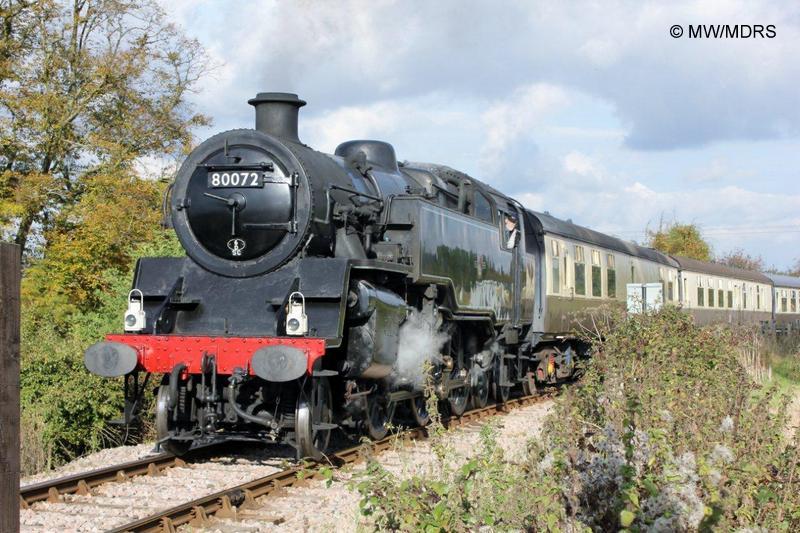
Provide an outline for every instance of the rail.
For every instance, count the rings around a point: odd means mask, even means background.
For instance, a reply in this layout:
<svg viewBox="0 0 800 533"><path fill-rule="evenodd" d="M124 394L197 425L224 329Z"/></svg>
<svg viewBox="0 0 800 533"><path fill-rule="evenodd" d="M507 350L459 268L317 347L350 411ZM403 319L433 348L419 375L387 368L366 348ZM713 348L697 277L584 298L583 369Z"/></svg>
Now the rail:
<svg viewBox="0 0 800 533"><path fill-rule="evenodd" d="M258 479L202 497L111 530L115 533L132 532L172 532L178 527L188 524L198 528L207 525L210 517L237 519L239 510L258 507L257 498L268 497L279 489L296 485L304 479L314 478L320 475L319 467L313 468L310 476L298 476L309 471L309 466L300 464ZM512 399L504 403L498 403L464 413L461 417L451 417L443 421L444 425L449 428L464 426L485 418L509 412L514 409L538 403L553 397L557 392L552 392ZM390 447L398 438L404 440L427 438L427 428L413 428L396 435L392 435L368 445L373 453L378 453ZM338 467L358 462L363 456L364 446L360 445L333 454L327 457L333 465Z"/></svg>

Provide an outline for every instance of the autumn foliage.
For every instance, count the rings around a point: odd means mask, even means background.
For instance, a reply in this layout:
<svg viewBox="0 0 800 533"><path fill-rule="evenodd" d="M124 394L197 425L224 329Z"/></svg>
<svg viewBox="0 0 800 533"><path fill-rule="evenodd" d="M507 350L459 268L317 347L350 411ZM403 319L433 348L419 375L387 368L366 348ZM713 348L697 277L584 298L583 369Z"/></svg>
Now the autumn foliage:
<svg viewBox="0 0 800 533"><path fill-rule="evenodd" d="M8 0L0 3L0 237L24 247L21 395L22 401L23 468L30 473L109 443L107 420L119 415L121 404L120 383L92 378L83 368L81 352L108 332L118 330L135 258L140 256L182 253L174 237L159 227L162 197L172 169L193 145L193 129L209 121L193 110L186 98L210 66L202 46L171 24L155 0Z"/></svg>
<svg viewBox="0 0 800 533"><path fill-rule="evenodd" d="M648 231L648 246L667 254L687 257L704 261L711 261L711 250L709 245L703 238L698 227L692 224L673 223L675 224L659 227L658 231Z"/></svg>

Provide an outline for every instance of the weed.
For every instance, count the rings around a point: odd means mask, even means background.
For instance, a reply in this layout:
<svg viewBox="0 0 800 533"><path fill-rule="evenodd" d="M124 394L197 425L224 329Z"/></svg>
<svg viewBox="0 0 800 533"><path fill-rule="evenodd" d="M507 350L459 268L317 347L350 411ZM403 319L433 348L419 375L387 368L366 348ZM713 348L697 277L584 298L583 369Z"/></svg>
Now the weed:
<svg viewBox="0 0 800 533"><path fill-rule="evenodd" d="M800 434L789 442L785 433L787 397L752 367L761 365L771 351L755 343L749 333L716 326L700 328L676 308L668 306L658 313L627 317L611 310L598 311L584 337L593 344L595 353L580 384L569 388L557 401L546 422L542 437L529 443L526 459L520 464L510 462L496 442L496 428L488 424L481 433L480 450L468 461L457 464L442 442L434 471L401 480L373 461L358 481L362 512L380 529L443 531L473 530L486 525L495 530L578 531L582 530L675 531L757 529L800 531ZM779 371L794 376L796 359L789 359Z"/></svg>

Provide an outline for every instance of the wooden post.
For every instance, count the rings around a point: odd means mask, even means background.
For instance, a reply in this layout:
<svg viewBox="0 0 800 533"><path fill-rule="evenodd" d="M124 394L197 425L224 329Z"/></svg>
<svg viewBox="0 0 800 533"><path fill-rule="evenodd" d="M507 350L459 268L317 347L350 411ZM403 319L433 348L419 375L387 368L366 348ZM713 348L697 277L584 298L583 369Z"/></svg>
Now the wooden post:
<svg viewBox="0 0 800 533"><path fill-rule="evenodd" d="M16 533L19 529L20 427L19 379L20 337L20 283L21 269L20 250L18 246L0 242L0 531Z"/></svg>

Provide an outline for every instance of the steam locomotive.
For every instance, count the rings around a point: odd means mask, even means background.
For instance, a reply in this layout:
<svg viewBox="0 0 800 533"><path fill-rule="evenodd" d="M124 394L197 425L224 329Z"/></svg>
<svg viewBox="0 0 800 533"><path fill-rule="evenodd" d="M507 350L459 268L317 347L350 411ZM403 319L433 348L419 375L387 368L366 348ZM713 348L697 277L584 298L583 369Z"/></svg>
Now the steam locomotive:
<svg viewBox="0 0 800 533"><path fill-rule="evenodd" d="M141 258L137 263L122 335L112 335L87 349L84 360L88 370L104 377L124 377L126 423L136 418L151 375L161 376L156 399L156 424L161 447L180 455L196 442L235 439L290 443L301 457L321 457L335 429L383 438L390 421L400 414L423 426L429 419L422 387L427 384L456 417L472 406L485 406L490 395L502 402L517 385L530 394L540 385L570 378L589 348L570 335L574 311L605 302L624 303L626 283L662 282L664 300L682 301L681 265L670 257L522 207L518 202L466 174L443 165L397 161L393 146L382 141L356 140L341 143L332 156L314 150L298 139L298 110L307 103L292 93L261 93L248 102L255 107L255 129L231 130L211 137L194 149L179 169L167 199L172 225L188 256ZM737 321L752 319L739 303Z"/></svg>

